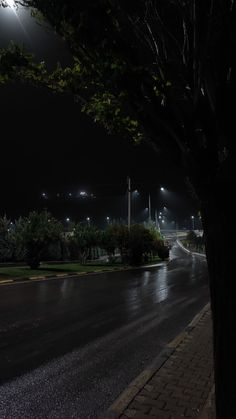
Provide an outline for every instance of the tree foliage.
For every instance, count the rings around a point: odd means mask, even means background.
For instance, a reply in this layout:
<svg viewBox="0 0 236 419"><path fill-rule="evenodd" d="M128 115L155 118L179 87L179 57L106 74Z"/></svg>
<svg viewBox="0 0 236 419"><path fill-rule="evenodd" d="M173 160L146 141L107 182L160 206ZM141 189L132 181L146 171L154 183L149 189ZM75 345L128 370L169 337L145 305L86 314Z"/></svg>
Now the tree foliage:
<svg viewBox="0 0 236 419"><path fill-rule="evenodd" d="M164 244L163 240L158 232L153 229L146 228L142 225L136 224L131 225L130 230L124 225L118 225L114 224L109 226L102 236L101 247L107 251L109 256L111 257L115 254L115 249L118 249L121 256L122 262L134 265L138 265L144 262L148 259L148 255L157 255L160 249Z"/></svg>
<svg viewBox="0 0 236 419"><path fill-rule="evenodd" d="M11 239L11 232L10 234L11 228L11 224L10 220L8 220L6 216L2 216L4 217L0 217L0 261L3 262L10 260L12 258L13 250L13 243Z"/></svg>
<svg viewBox="0 0 236 419"><path fill-rule="evenodd" d="M60 65L50 75L44 63L35 64L31 57L18 47L11 45L8 50L0 50L0 73L2 82L17 77L21 79L44 85L53 90L61 92L72 92L84 111L106 127L110 132L115 131L131 137L136 141L144 139L152 143L156 149L180 151L188 167L189 173L199 190L203 182L207 184L220 171L224 170L226 161L230 161L230 150L235 147L230 132L234 125L234 114L232 106L235 89L235 70L233 58L236 39L233 27L235 15L235 2L230 0L207 0L198 2L191 0L142 0L127 2L120 0L79 1L62 1L24 0L19 3L38 9L65 40L68 44L74 58L74 64L70 67L62 69ZM196 180L200 162L202 176Z"/></svg>
<svg viewBox="0 0 236 419"><path fill-rule="evenodd" d="M138 225L132 225L130 229L129 242L129 256L131 263L132 264L136 265L140 264L144 261L143 258L145 254L151 253L154 249L154 242L153 237L148 229L147 230L144 226L136 224Z"/></svg>
<svg viewBox="0 0 236 419"><path fill-rule="evenodd" d="M62 225L47 212L45 211L39 213L35 212L31 212L27 217L22 217L16 222L14 234L18 247L25 249L26 260L29 265L32 269L38 268L42 257L49 245L54 243L60 240L62 229Z"/></svg>
<svg viewBox="0 0 236 419"><path fill-rule="evenodd" d="M91 258L91 253L92 249L98 246L100 242L100 231L94 226L86 225L80 224L82 223L77 223L75 226L71 240L76 246L79 260L83 265L90 256Z"/></svg>

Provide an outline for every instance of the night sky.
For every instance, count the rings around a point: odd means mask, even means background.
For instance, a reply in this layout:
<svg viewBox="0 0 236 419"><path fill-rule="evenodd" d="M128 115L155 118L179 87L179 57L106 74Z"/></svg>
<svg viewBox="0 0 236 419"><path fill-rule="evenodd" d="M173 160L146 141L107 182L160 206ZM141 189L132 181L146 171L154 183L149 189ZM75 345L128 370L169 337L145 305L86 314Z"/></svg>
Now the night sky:
<svg viewBox="0 0 236 419"><path fill-rule="evenodd" d="M152 193L153 208L160 209L163 204L173 209L172 218L188 219L192 213L197 214L198 206L193 198L182 174L179 170L179 161L172 162L157 155L146 145L135 146L125 139L109 135L103 128L96 125L85 115L81 113L72 96L56 95L44 90L21 84L12 84L0 88L1 130L1 195L0 214L14 218L31 210L39 208L48 208L54 215L63 219L68 216L78 220L88 215L94 218L103 218L108 215L115 218L126 217L126 179L128 174L131 178L133 188L140 190L139 207L136 202L137 214L142 212L148 203L148 192ZM23 43L39 60L44 59L51 69L59 60L63 65L71 63L71 56L63 41L51 30L37 24L28 11L21 8L15 14L10 8L4 9L0 7L0 47L6 46L10 40ZM85 190L95 195L97 199L79 200L78 195L80 190ZM173 193L163 198L158 192L162 184ZM42 192L47 192L48 199L41 199ZM70 192L73 198L67 199Z"/></svg>

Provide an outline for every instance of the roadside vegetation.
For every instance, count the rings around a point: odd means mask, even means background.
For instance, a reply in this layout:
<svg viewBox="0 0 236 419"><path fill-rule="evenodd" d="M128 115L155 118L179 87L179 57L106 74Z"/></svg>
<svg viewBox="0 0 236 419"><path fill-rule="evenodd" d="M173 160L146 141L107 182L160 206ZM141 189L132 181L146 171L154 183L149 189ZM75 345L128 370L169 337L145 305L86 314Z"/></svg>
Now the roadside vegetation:
<svg viewBox="0 0 236 419"><path fill-rule="evenodd" d="M126 225L109 225L106 230L99 230L96 226L78 223L73 225L69 231L47 211L41 212L32 212L26 217L21 217L13 223L5 216L0 218L0 261L3 265L0 269L0 277L19 277L33 275L44 275L93 271L97 271L127 265L135 266L169 258L169 250L165 245L163 238L158 230L153 225L147 228L142 225L131 225L130 231Z"/></svg>
<svg viewBox="0 0 236 419"><path fill-rule="evenodd" d="M203 253L204 255L205 251L205 245L204 236L197 235L194 231L189 231L187 234L185 239L183 240L182 241L183 245L189 250L194 252Z"/></svg>
<svg viewBox="0 0 236 419"><path fill-rule="evenodd" d="M101 263L82 265L78 263L66 263L62 264L54 263L53 264L41 263L39 268L35 269L25 266L0 266L0 279L19 278L24 278L43 276L53 276L67 274L71 274L93 272L98 272L110 270L117 270L125 265L116 263L116 264Z"/></svg>

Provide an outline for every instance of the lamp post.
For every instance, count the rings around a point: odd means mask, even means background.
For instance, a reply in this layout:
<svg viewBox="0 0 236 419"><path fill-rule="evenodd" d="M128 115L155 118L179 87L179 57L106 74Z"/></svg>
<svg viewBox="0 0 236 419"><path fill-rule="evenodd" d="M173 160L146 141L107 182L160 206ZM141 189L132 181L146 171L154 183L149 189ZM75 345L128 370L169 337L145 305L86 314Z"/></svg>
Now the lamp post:
<svg viewBox="0 0 236 419"><path fill-rule="evenodd" d="M151 222L151 197L149 192L148 206L149 214L149 222Z"/></svg>
<svg viewBox="0 0 236 419"><path fill-rule="evenodd" d="M131 183L129 175L127 178L128 190L128 228L130 231L131 221Z"/></svg>
<svg viewBox="0 0 236 419"><path fill-rule="evenodd" d="M192 230L195 230L195 225L194 220L195 222L195 217L193 216L191 216L192 224Z"/></svg>

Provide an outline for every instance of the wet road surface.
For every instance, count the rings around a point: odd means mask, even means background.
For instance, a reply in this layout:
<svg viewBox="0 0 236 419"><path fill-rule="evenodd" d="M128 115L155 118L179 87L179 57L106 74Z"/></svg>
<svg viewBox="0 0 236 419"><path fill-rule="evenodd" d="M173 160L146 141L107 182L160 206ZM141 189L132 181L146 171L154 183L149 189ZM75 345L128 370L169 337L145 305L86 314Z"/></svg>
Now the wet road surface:
<svg viewBox="0 0 236 419"><path fill-rule="evenodd" d="M170 262L159 267L152 267L136 270L95 275L71 279L60 279L24 284L17 284L0 287L0 418L16 419L25 418L97 418L114 400L120 393L158 354L166 344L182 330L209 299L206 262L204 258L188 255L175 244L172 249Z"/></svg>

